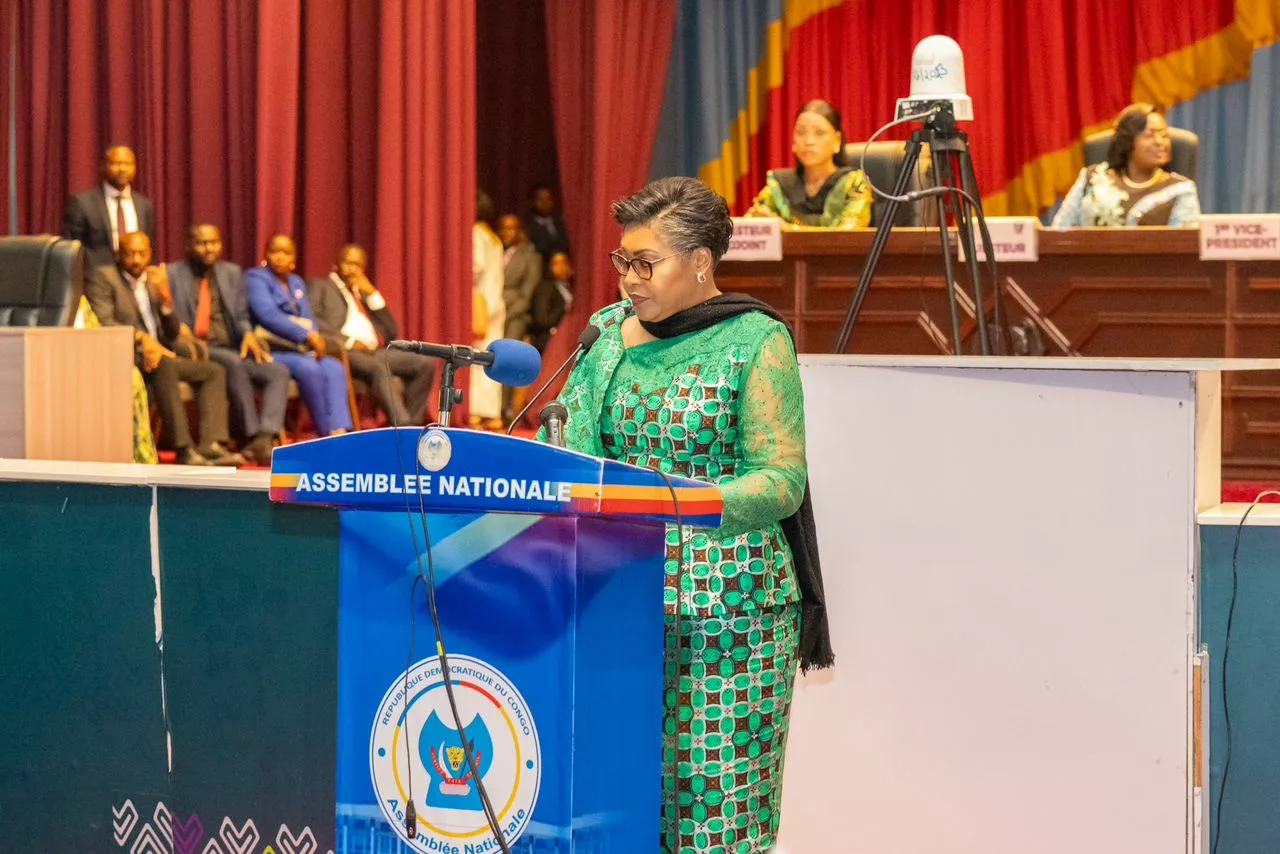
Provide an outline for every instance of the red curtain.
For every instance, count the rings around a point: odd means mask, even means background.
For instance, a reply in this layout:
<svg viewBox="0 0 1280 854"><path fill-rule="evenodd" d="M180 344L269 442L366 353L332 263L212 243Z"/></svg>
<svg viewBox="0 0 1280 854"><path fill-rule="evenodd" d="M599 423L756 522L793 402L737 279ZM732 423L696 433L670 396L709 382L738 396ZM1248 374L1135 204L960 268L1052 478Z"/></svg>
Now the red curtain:
<svg viewBox="0 0 1280 854"><path fill-rule="evenodd" d="M354 240L370 248L374 277L401 318L404 336L463 341L469 339L470 214L475 172L475 19L472 1L362 0L205 0L191 4L154 0L4 0L4 11L17 4L17 192L21 233L55 232L67 194L96 184L101 150L112 141L134 146L139 158L138 190L157 203L159 258L179 257L186 225L198 220L221 225L231 261L257 264L268 233L291 232L300 243L300 273L326 274L341 244ZM0 40L0 60L7 73L11 50Z"/></svg>
<svg viewBox="0 0 1280 854"><path fill-rule="evenodd" d="M8 131L8 119L10 108L11 61L14 57L13 44L14 30L12 23L16 7L16 0L0 0L0 62L4 63L0 69L0 117L5 125L4 132L0 134L0 208L3 212L0 216L0 233L7 233L10 227L10 135Z"/></svg>
<svg viewBox="0 0 1280 854"><path fill-rule="evenodd" d="M555 0L547 5L549 60L560 171L563 176L565 217L574 245L576 279L573 312L562 324L566 334L556 336L546 358L551 366L570 351L579 329L593 311L617 299L617 275L605 256L618 243L618 229L609 216L609 203L640 188L645 183L661 104L675 19L676 0Z"/></svg>
<svg viewBox="0 0 1280 854"><path fill-rule="evenodd" d="M498 213L525 213L528 191L536 184L547 183L560 192L548 64L545 0L476 0L477 101L478 105L476 144L479 184L493 199Z"/></svg>
<svg viewBox="0 0 1280 854"><path fill-rule="evenodd" d="M356 189L371 179L375 189L377 230L374 252L380 286L397 295L404 314L419 321L406 334L435 341L470 341L472 274L471 245L475 190L475 10L471 0L444 0L426 5L418 0L383 0L378 52L378 144L375 163L355 163Z"/></svg>
<svg viewBox="0 0 1280 854"><path fill-rule="evenodd" d="M946 0L904 0L893 4L848 0L809 18L790 33L782 89L771 102L769 123L751 160L758 169L790 162L790 126L799 107L810 98L825 97L842 109L847 140L862 140L892 117L895 100L908 94L911 52L919 39L936 32L953 37L964 49L968 90L974 101L975 121L963 128L971 134L973 161L984 195L998 194L1020 178L1017 194L998 202L991 212L1006 204L1020 212L1035 212L1049 205L1074 179L1077 160L1031 166L1040 156L1065 150L1080 139L1081 130L1107 123L1134 98L1135 66L1222 31L1233 21L1235 0L1191 0L1172 15L1164 0L1056 0L1050 3L1013 0L957 3ZM1199 71L1190 60L1169 73L1172 83L1192 93ZM873 54L859 48L873 44Z"/></svg>

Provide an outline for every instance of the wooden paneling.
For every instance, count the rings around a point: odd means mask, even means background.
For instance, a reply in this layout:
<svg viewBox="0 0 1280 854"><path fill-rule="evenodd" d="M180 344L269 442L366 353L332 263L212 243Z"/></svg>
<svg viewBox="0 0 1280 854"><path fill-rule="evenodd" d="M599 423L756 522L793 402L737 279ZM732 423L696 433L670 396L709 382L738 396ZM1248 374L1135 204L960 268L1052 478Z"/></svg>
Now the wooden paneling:
<svg viewBox="0 0 1280 854"><path fill-rule="evenodd" d="M133 334L131 328L115 327L98 329L37 328L0 330L0 353L21 350L21 358L0 358L0 409L8 414L0 417L0 434L4 436L4 454L32 459L115 462L132 461L132 398ZM8 441L20 430L21 443ZM21 425L6 423L21 418Z"/></svg>
<svg viewBox="0 0 1280 854"><path fill-rule="evenodd" d="M1144 228L1041 231L1039 262L1000 265L1000 280L1012 279L1082 355L1129 357L1274 357L1280 355L1280 262L1200 262L1198 234L1195 230ZM780 308L794 324L801 352L832 352L876 232L864 230L851 232L801 231L783 234L784 261L767 263L725 262L717 272L717 284L725 291L744 290ZM886 354L943 354L949 352L952 324L945 286L940 234L927 229L896 229L890 236L851 338L850 352ZM1226 477L1280 479L1280 375L1254 374L1226 378L1223 391L1224 471ZM975 352L968 315L961 313L962 352ZM1011 299L1005 303L1014 322L1026 315ZM956 275L969 291L967 268L959 265ZM984 270L983 286L990 292L989 274Z"/></svg>

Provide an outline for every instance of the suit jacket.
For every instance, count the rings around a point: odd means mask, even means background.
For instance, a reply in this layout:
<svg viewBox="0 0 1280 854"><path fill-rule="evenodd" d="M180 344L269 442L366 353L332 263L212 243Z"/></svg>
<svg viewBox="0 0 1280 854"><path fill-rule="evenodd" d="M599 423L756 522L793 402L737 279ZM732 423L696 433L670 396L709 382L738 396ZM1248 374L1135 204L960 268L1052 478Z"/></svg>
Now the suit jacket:
<svg viewBox="0 0 1280 854"><path fill-rule="evenodd" d="M553 278L549 276L541 281L535 291L531 302L530 321L530 330L536 332L544 332L556 327L560 323L566 312L565 299Z"/></svg>
<svg viewBox="0 0 1280 854"><path fill-rule="evenodd" d="M551 256L557 252L571 253L567 229L563 219L559 214L551 217L555 230L554 236L548 228L536 219L531 213L526 219L525 226L527 236L545 262L549 263Z"/></svg>
<svg viewBox="0 0 1280 854"><path fill-rule="evenodd" d="M348 310L347 303L339 287L331 277L309 279L308 288L311 303L321 334L343 340L341 330L346 322ZM385 305L379 309L371 309L361 296L357 294L356 299L360 300L374 327L384 343L397 339L398 327L395 318Z"/></svg>
<svg viewBox="0 0 1280 854"><path fill-rule="evenodd" d="M239 347L245 333L252 329L242 270L237 264L220 260L214 264L210 271L211 278L218 290L223 309L223 315L231 348ZM166 263L167 271L174 302L174 311L183 323L194 329L199 292L199 281L187 260Z"/></svg>
<svg viewBox="0 0 1280 854"><path fill-rule="evenodd" d="M95 267L86 279L85 295L93 311L102 326L131 326L136 330L149 333L132 291L116 265ZM181 324L176 312L164 314L158 301L153 299L151 305L153 315L157 323L161 343L172 348L178 336Z"/></svg>
<svg viewBox="0 0 1280 854"><path fill-rule="evenodd" d="M104 189L100 185L70 197L65 205L61 227L61 235L80 241L86 253L86 267L110 266L114 263L115 253L112 243L112 227ZM150 236L154 248L156 225L154 206L147 198L136 192L131 193L137 215L139 230Z"/></svg>
<svg viewBox="0 0 1280 854"><path fill-rule="evenodd" d="M267 268L258 265L244 272L243 278L252 321L279 337L295 343L304 343L310 331L319 331L314 314L310 305L305 284L302 278L295 274L289 274L287 291ZM304 323L295 322L294 317L308 322Z"/></svg>
<svg viewBox="0 0 1280 854"><path fill-rule="evenodd" d="M515 320L524 320L527 324L527 318L530 312L533 295L542 279L543 263L542 257L530 242L526 241L516 247L504 271L504 301L506 305L506 315L508 324Z"/></svg>

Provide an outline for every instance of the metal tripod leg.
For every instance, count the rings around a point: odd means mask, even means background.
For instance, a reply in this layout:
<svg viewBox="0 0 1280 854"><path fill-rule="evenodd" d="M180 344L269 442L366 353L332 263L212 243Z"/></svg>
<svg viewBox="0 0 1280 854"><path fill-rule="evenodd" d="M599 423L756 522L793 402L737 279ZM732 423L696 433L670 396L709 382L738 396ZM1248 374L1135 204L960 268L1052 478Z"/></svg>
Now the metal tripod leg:
<svg viewBox="0 0 1280 854"><path fill-rule="evenodd" d="M982 286L982 269L978 258L976 242L974 238L974 221L968 201L958 196L953 200L956 206L956 222L959 242L963 249L974 297L976 323L981 355L991 355L991 351ZM963 150L956 155L962 162L965 155ZM955 186L964 187L962 178ZM963 176L963 163L960 164L961 174Z"/></svg>
<svg viewBox="0 0 1280 854"><path fill-rule="evenodd" d="M1007 348L1010 344L1003 303L1003 291L999 282L996 266L993 242L983 214L981 197L979 193L971 156L966 145L961 158L961 178L965 189L974 199L976 204L975 219L979 226L986 259L991 271L994 291L992 295L993 305L993 324L999 341L1005 342L1005 347L1000 352L1007 352ZM985 322L985 311L980 311L981 314ZM982 303L978 301L977 305L981 308Z"/></svg>
<svg viewBox="0 0 1280 854"><path fill-rule="evenodd" d="M955 267L948 232L948 210L947 203L949 194L940 194L935 196L938 215L938 224L944 268L944 275L952 326L952 351L954 355L960 355L961 341L958 301L956 293ZM931 141L931 152L936 186L953 186L952 166L949 151L935 146L942 144Z"/></svg>
<svg viewBox="0 0 1280 854"><path fill-rule="evenodd" d="M834 347L834 353L845 353L851 333L871 284L875 272L894 224L901 202L894 197L885 201L883 217L878 227L850 304L847 310ZM906 146L906 154L891 194L896 197L901 197L906 193L919 159L924 132L916 131Z"/></svg>

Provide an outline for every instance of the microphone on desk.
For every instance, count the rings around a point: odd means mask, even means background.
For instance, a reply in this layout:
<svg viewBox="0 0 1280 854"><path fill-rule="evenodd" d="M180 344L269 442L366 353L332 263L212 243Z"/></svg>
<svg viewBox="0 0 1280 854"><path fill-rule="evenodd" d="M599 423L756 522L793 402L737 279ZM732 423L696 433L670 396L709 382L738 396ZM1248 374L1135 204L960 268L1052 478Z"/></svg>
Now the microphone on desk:
<svg viewBox="0 0 1280 854"><path fill-rule="evenodd" d="M535 381L541 369L541 358L536 349L527 343L511 339L496 339L484 350L478 350L462 345L439 344L427 342L395 340L387 345L388 349L414 353L444 360L458 367L477 365L482 367L489 378L503 385L523 388Z"/></svg>
<svg viewBox="0 0 1280 854"><path fill-rule="evenodd" d="M540 424L546 431L547 443L553 446L562 448L566 447L566 438L564 434L564 428L568 415L567 408L560 401L554 400L545 405L540 411L539 416Z"/></svg>
<svg viewBox="0 0 1280 854"><path fill-rule="evenodd" d="M580 334L576 347L552 376L529 400L524 407L508 426L507 435L511 435L516 425L520 423L532 406L561 374L579 357L589 351L599 338L601 333L600 328L590 323Z"/></svg>

